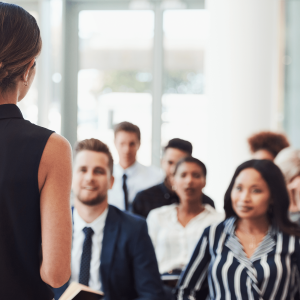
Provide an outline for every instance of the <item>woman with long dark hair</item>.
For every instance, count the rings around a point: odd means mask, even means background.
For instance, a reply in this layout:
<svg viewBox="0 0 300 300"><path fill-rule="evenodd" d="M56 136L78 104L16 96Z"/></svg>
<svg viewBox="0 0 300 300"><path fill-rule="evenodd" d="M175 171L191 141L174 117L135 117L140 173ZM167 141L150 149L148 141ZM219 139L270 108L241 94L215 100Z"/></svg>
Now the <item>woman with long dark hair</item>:
<svg viewBox="0 0 300 300"><path fill-rule="evenodd" d="M47 129L35 125L23 119L22 114L17 105L25 96L30 88L35 76L36 68L36 59L41 50L42 44L39 28L33 16L17 5L0 2L0 299L7 300L53 300L53 292L49 286L59 287L69 280L70 272L72 228L69 204L72 174L71 165L71 149L69 143L62 137Z"/></svg>
<svg viewBox="0 0 300 300"><path fill-rule="evenodd" d="M257 300L268 299L293 299L298 291L300 282L297 274L300 269L300 246L299 242L300 232L298 226L290 221L288 216L289 198L284 179L280 170L273 162L266 160L252 160L244 163L237 168L225 196L224 207L227 218L223 222L206 228L185 271L181 277L177 292L178 299L204 299L209 292L209 299L253 299Z"/></svg>

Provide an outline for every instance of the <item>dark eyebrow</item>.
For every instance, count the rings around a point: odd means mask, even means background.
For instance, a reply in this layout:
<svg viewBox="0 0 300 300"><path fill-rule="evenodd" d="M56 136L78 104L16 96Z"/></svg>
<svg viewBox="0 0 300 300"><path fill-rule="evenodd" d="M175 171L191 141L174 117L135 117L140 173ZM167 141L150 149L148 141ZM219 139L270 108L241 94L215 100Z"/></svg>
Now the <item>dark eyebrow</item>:
<svg viewBox="0 0 300 300"><path fill-rule="evenodd" d="M100 166L97 166L93 169L99 169L104 170L106 169Z"/></svg>

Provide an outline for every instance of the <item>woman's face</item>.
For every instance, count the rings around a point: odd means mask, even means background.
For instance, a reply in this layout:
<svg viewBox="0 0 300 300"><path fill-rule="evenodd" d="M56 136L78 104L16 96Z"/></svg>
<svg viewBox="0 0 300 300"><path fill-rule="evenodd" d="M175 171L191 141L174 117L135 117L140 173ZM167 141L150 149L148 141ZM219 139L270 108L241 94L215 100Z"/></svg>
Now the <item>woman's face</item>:
<svg viewBox="0 0 300 300"><path fill-rule="evenodd" d="M206 179L204 175L201 167L195 163L191 162L183 162L179 167L174 177L173 184L181 202L184 201L191 201L195 200L199 201L202 194L202 190L206 184Z"/></svg>
<svg viewBox="0 0 300 300"><path fill-rule="evenodd" d="M237 177L234 184L231 194L232 206L238 217L242 219L254 219L262 217L267 215L268 210L270 203L270 191L268 186L266 182L258 171L252 168L248 168L243 170Z"/></svg>

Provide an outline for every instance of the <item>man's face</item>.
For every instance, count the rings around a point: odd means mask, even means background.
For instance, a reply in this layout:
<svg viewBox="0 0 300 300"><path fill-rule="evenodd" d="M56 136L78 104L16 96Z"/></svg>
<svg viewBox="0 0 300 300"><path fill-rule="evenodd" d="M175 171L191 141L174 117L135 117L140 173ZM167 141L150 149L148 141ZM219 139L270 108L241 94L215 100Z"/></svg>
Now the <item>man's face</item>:
<svg viewBox="0 0 300 300"><path fill-rule="evenodd" d="M92 206L97 205L108 199L107 198L107 194L108 190L112 188L114 180L109 167L109 160L108 156L104 153L97 152L88 150L83 150L78 153L75 159L75 162L72 187L76 198L81 202L86 205Z"/></svg>
<svg viewBox="0 0 300 300"><path fill-rule="evenodd" d="M174 171L176 165L178 161L185 157L189 156L189 154L188 153L178 149L174 148L168 148L164 153L161 165L162 165L162 169L165 171L166 175L166 179L170 184L170 179L172 178Z"/></svg>
<svg viewBox="0 0 300 300"><path fill-rule="evenodd" d="M140 146L140 142L138 139L137 134L133 132L120 131L116 134L115 139L115 145L119 155L121 167L122 166L126 168L130 166L135 162L136 158L137 151L138 151Z"/></svg>

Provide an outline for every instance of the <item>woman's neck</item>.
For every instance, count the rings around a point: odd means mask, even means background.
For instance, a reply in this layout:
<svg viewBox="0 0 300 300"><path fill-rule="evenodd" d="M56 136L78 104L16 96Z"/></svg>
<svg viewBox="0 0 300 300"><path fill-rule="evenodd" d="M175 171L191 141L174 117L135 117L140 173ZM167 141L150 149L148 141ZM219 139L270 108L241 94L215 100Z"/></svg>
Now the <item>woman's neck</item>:
<svg viewBox="0 0 300 300"><path fill-rule="evenodd" d="M270 222L267 216L262 216L264 217L249 219L238 219L237 224L236 226L238 230L246 234L250 234L252 235L256 234L263 233L267 232L268 228L269 228Z"/></svg>
<svg viewBox="0 0 300 300"><path fill-rule="evenodd" d="M197 199L185 201L180 201L180 203L178 207L178 211L180 214L189 215L197 215L203 211L204 209L202 203L198 197Z"/></svg>
<svg viewBox="0 0 300 300"><path fill-rule="evenodd" d="M13 104L17 105L19 96L17 91L9 92L2 93L0 90L0 105L7 104Z"/></svg>

